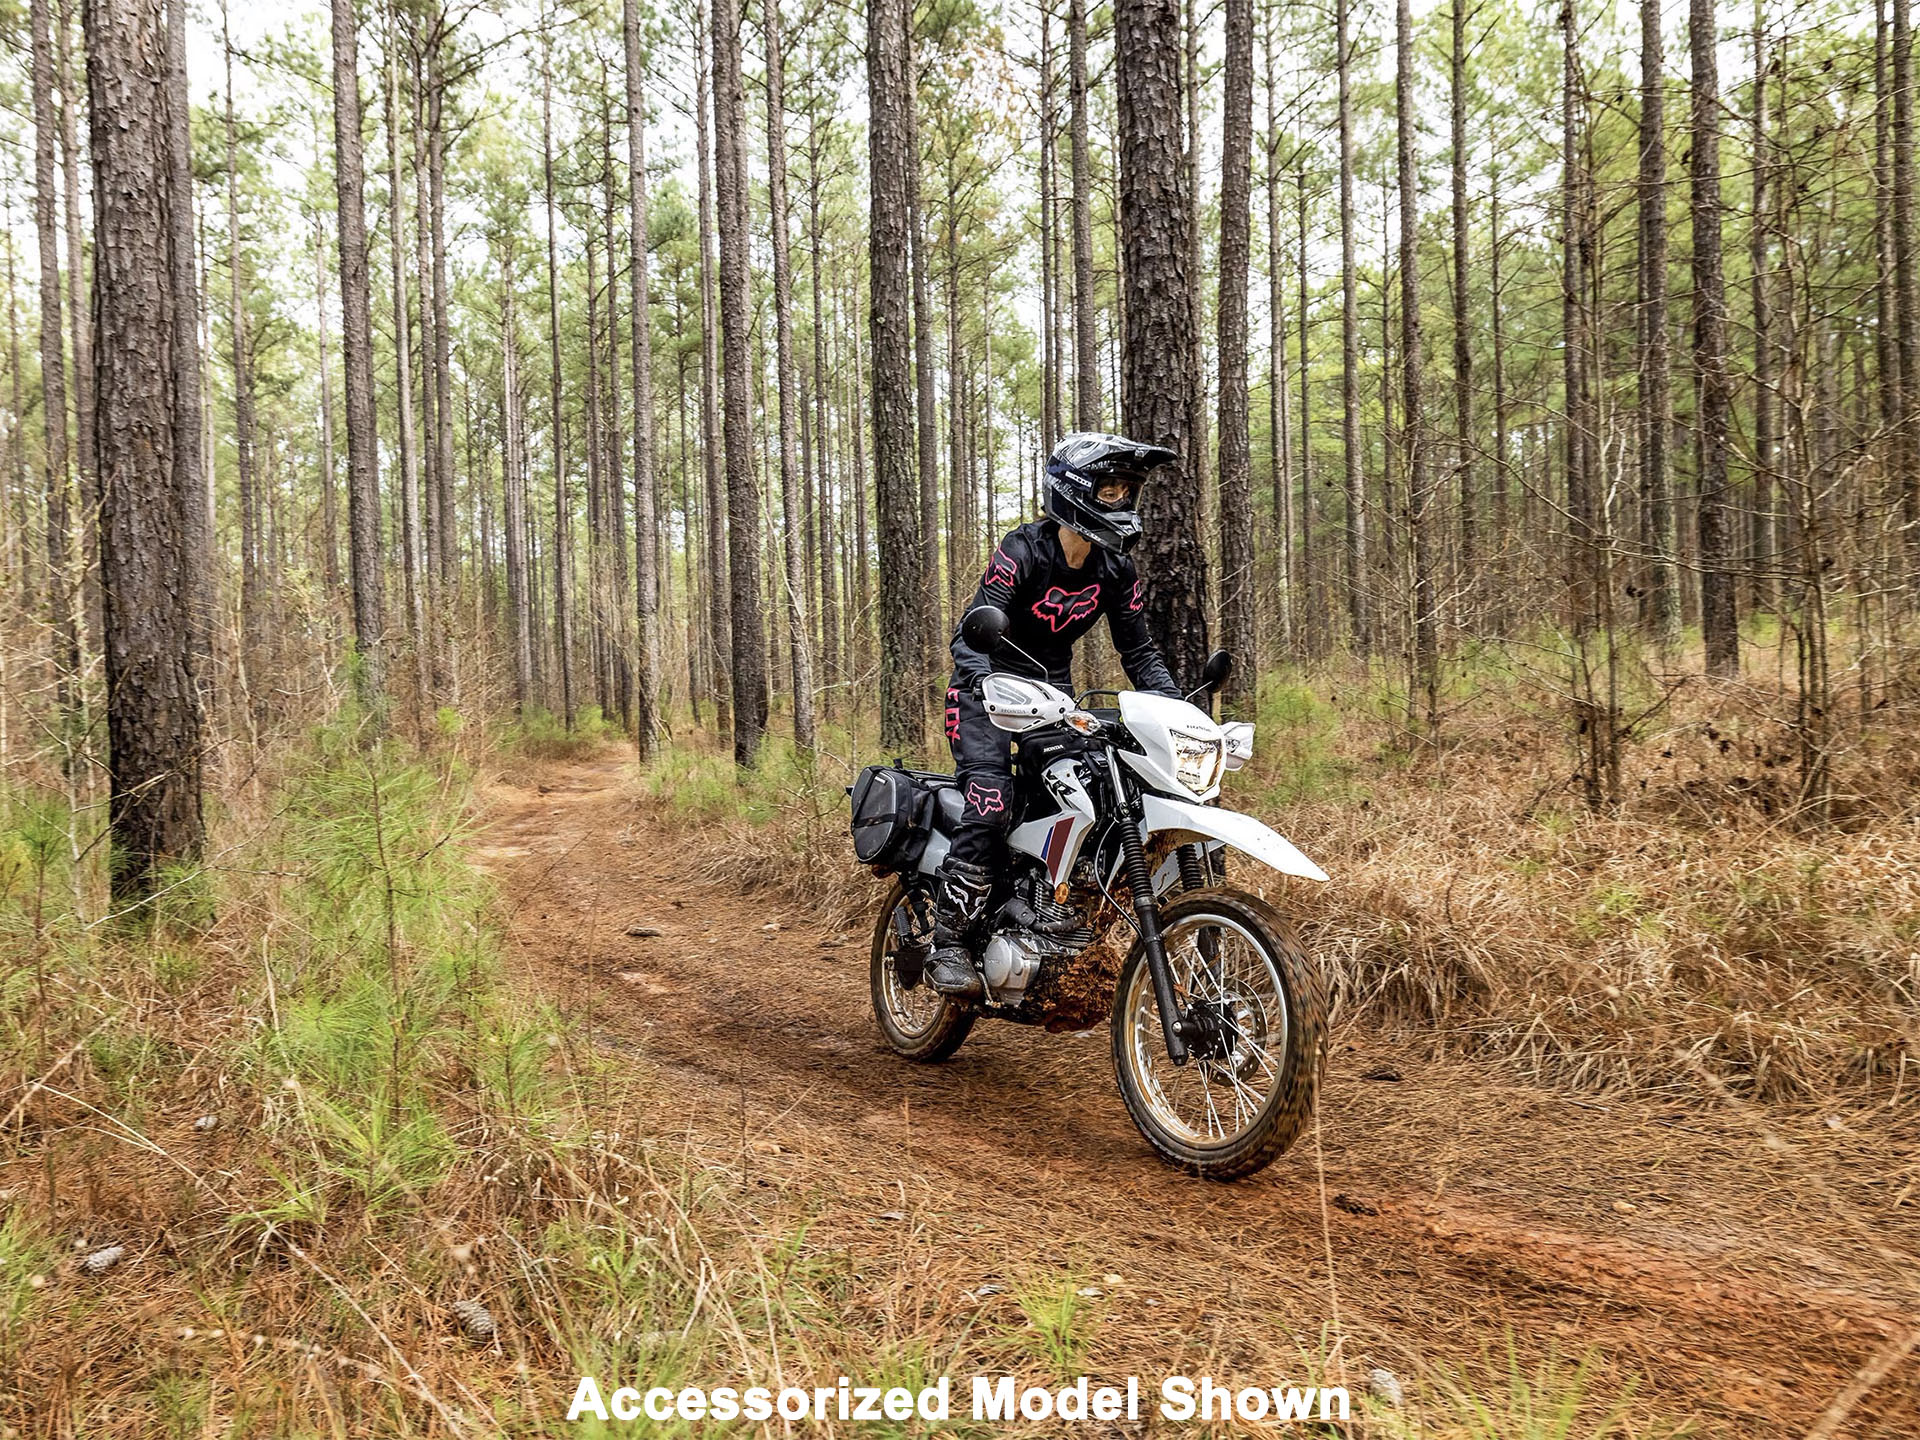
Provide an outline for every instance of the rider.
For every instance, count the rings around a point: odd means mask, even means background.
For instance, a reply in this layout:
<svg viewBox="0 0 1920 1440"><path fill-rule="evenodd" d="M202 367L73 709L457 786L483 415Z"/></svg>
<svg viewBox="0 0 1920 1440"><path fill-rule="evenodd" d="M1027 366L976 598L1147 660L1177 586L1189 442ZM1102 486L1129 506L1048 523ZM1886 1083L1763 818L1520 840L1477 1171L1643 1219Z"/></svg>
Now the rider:
<svg viewBox="0 0 1920 1440"><path fill-rule="evenodd" d="M969 609L989 604L1007 613L1007 642L990 657L972 649L957 630L950 647L955 663L944 720L963 797L962 817L936 877L933 943L927 975L936 991L959 998L980 999L984 988L965 941L983 917L1012 815L1011 759L1008 735L992 725L979 696L980 681L995 669L1069 688L1072 644L1103 615L1130 682L1138 689L1174 696L1181 694L1146 629L1140 578L1127 553L1142 534L1136 499L1150 472L1179 458L1171 449L1107 434L1077 433L1064 436L1047 460L1043 518L1007 533L992 555Z"/></svg>

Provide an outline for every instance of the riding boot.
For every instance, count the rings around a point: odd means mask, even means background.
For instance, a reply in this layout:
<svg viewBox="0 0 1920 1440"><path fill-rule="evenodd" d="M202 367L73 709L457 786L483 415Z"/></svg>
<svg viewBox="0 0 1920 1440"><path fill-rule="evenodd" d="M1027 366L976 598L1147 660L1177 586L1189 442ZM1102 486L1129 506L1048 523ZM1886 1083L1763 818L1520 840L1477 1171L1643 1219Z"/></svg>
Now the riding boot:
<svg viewBox="0 0 1920 1440"><path fill-rule="evenodd" d="M982 918L992 885L992 874L986 867L956 859L950 853L935 874L934 948L926 968L926 976L937 992L956 999L981 1000L985 989L966 942Z"/></svg>

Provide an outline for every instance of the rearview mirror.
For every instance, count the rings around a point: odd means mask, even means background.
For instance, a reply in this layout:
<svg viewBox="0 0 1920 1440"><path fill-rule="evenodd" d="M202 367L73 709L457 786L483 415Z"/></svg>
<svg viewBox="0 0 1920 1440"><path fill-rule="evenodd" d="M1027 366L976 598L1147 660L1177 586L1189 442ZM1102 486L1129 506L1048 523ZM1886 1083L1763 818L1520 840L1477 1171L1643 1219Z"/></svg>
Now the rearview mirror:
<svg viewBox="0 0 1920 1440"><path fill-rule="evenodd" d="M1216 650L1208 658L1203 667L1201 678L1208 692L1217 692L1226 682L1232 673L1234 663L1231 654L1224 650Z"/></svg>
<svg viewBox="0 0 1920 1440"><path fill-rule="evenodd" d="M990 655L998 649L1008 628L1008 618L1004 611L995 606L983 605L970 610L963 619L961 626L961 638L973 650Z"/></svg>

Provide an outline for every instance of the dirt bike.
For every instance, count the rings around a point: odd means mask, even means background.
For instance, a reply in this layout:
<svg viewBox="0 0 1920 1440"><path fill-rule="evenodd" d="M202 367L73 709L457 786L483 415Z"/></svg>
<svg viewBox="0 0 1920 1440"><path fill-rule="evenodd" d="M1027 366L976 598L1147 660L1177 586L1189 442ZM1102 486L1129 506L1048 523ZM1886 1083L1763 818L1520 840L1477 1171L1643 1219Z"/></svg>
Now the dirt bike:
<svg viewBox="0 0 1920 1440"><path fill-rule="evenodd" d="M894 877L873 932L870 995L880 1029L893 1050L912 1061L935 1062L952 1056L981 1017L1076 1031L1110 1020L1113 1063L1124 1102L1137 1128L1164 1159L1193 1173L1227 1181L1253 1174L1286 1151L1312 1119L1326 1021L1321 981L1295 931L1267 901L1225 883L1225 854L1234 851L1284 874L1323 882L1327 875L1280 834L1252 817L1216 807L1222 776L1250 759L1254 726L1245 722L1219 724L1190 700L1225 683L1232 659L1217 651L1203 670L1204 685L1185 700L1141 692L1092 691L1075 699L1046 682L996 670L981 682L981 699L991 721L1010 735L1016 779L1007 863L987 906L983 941L973 951L986 988L984 1001L959 1001L936 992L922 976L932 945L933 879L960 819L963 798L952 775L885 765L868 766L850 789L855 855L878 875ZM1005 646L1006 614L983 605L964 617L966 643L988 655Z"/></svg>

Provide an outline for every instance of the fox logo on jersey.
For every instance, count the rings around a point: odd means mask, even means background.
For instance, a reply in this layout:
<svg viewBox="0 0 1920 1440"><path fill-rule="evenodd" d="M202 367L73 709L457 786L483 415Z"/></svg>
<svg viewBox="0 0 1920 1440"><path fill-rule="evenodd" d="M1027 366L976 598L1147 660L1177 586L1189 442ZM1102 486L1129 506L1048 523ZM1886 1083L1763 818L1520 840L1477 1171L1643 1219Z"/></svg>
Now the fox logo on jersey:
<svg viewBox="0 0 1920 1440"><path fill-rule="evenodd" d="M1144 607L1144 580L1136 578L1133 586L1128 606L1129 613L1139 613Z"/></svg>
<svg viewBox="0 0 1920 1440"><path fill-rule="evenodd" d="M1001 550L996 549L992 557L987 571L986 580L987 587L1002 586L1010 589L1017 583L1017 569L1011 560Z"/></svg>
<svg viewBox="0 0 1920 1440"><path fill-rule="evenodd" d="M1032 606L1032 614L1046 621L1056 633L1074 622L1094 614L1098 610L1100 588L1097 583L1077 592L1068 592L1057 586L1050 588L1046 594Z"/></svg>

